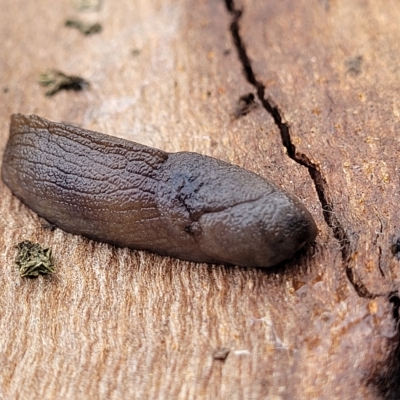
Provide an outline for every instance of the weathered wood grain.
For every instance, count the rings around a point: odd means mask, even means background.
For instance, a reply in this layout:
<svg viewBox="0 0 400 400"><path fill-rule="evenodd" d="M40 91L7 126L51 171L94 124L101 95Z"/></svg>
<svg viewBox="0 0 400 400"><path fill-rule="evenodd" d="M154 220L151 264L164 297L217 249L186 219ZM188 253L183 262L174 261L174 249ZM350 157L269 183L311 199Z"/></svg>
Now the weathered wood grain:
<svg viewBox="0 0 400 400"><path fill-rule="evenodd" d="M398 45L400 8L395 1L381 1L239 2L174 0L104 2L100 12L79 13L71 1L50 2L46 0L31 2L0 0L2 13L0 59L0 151L4 150L11 113L35 114L133 140L169 151L189 150L221 158L263 175L301 198L316 218L320 233L315 244L284 265L268 270L196 264L101 244L59 231L44 230L38 217L19 202L1 181L0 211L1 281L0 312L0 398L174 399L179 398L229 399L356 399L397 398L394 383L398 375L396 315L399 262L390 247L400 233L397 206L398 174L395 155L398 150ZM26 238L53 247L58 270L54 277L22 280L14 266L15 245ZM63 91L49 98L37 83L38 75L50 67L88 79L91 87L81 92ZM86 36L63 25L70 16L103 23L102 33ZM240 115L240 98L254 93L256 106L246 115ZM214 352L223 346L231 349L225 361L213 359ZM268 105L277 106L274 122Z"/></svg>

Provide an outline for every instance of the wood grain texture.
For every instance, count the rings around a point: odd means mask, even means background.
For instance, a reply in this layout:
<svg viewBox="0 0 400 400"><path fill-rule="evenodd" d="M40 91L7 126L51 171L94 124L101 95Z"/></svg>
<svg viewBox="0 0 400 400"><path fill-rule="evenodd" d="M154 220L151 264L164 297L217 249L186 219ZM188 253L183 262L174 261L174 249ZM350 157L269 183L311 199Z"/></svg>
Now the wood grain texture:
<svg viewBox="0 0 400 400"><path fill-rule="evenodd" d="M5 146L11 113L35 114L129 139L169 151L194 151L235 163L270 179L283 188L298 195L314 215L320 232L316 243L290 261L270 271L183 262L143 252L119 249L58 231L43 230L40 220L0 184L1 231L0 362L0 398L86 399L227 399L358 399L397 398L397 319L399 262L390 249L400 233L397 206L399 180L396 159L399 143L396 133L399 127L397 70L400 63L398 45L400 9L396 2L332 1L230 2L177 0L104 2L100 12L78 13L71 0L52 3L47 0L31 2L0 0L2 11L0 61L0 153ZM58 269L56 276L34 280L21 280L14 266L15 245L26 238L53 247ZM49 67L87 79L91 86L83 92L64 91L46 98L36 78ZM103 23L103 32L86 37L64 26L64 21L73 16ZM241 97L253 93L255 105L248 114L238 118ZM226 361L214 360L213 353L222 346L231 349Z"/></svg>

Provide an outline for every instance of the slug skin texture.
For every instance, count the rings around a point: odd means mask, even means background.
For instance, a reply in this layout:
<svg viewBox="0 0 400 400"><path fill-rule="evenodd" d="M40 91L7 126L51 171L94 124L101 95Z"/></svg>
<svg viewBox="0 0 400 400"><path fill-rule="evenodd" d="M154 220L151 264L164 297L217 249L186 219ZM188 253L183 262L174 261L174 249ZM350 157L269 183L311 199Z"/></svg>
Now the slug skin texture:
<svg viewBox="0 0 400 400"><path fill-rule="evenodd" d="M40 117L17 114L11 117L10 133L2 164L2 178L13 194L39 215L64 231L120 246L144 250L196 262L232 264L242 266L270 267L293 256L296 251L316 237L317 227L310 213L299 200L258 175L220 160L190 152L169 153L133 142L99 133L49 121Z"/></svg>

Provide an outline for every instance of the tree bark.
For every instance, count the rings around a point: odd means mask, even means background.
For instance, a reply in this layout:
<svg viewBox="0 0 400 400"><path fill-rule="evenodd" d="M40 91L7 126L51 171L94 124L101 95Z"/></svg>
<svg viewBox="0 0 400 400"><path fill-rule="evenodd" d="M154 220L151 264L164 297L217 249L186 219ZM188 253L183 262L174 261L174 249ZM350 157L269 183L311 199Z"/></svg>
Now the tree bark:
<svg viewBox="0 0 400 400"><path fill-rule="evenodd" d="M119 248L43 227L42 220L13 196L4 183L0 183L1 272L0 321L0 398L87 399L352 399L398 398L399 356L398 352L400 219L397 210L399 178L396 159L400 146L398 137L400 110L398 105L400 54L398 50L400 7L395 0L368 2L361 0L264 1L122 0L114 4L106 0L95 10L83 12L75 2L40 0L34 2L0 0L2 11L0 61L0 149L2 154L7 140L10 114L19 112L92 129L170 151L194 151L228 161L255 172L298 196L311 211L320 230L316 241L287 262L271 269L243 268L191 263L143 252ZM31 280L21 278L14 264L17 243L27 239L52 248L57 268L56 274ZM63 90L50 97L37 81L40 74L52 68L88 81L81 91ZM70 18L101 24L103 31L87 35L64 24Z"/></svg>

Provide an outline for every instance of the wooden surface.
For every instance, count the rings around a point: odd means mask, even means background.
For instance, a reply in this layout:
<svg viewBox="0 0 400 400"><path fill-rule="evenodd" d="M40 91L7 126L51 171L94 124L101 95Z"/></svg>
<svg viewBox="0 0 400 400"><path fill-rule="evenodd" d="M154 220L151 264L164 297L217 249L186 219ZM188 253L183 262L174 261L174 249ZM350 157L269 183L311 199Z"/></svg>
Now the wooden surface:
<svg viewBox="0 0 400 400"><path fill-rule="evenodd" d="M72 1L39 0L35 2L0 0L2 13L0 59L0 149L2 154L7 138L10 114L18 112L74 124L172 151L189 150L221 158L252 170L296 194L312 212L320 230L317 241L285 264L268 270L191 263L97 243L56 230L44 230L38 217L13 196L1 182L0 359L0 399L399 399L398 307L399 263L392 246L400 235L398 206L399 174L396 159L400 146L399 131L400 7L395 0L368 2L361 0L244 1L122 0L114 4L106 0L98 11L80 12ZM16 243L28 239L52 247L57 265L57 275L33 280L21 279L14 265ZM37 79L48 67L85 78L91 86L82 92L64 91L47 98ZM71 17L103 24L102 33L87 36L63 24ZM225 362L212 357L222 347L230 349ZM251 92L256 104L245 113L242 107Z"/></svg>

